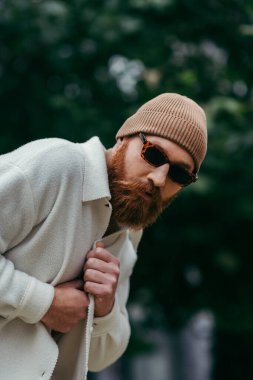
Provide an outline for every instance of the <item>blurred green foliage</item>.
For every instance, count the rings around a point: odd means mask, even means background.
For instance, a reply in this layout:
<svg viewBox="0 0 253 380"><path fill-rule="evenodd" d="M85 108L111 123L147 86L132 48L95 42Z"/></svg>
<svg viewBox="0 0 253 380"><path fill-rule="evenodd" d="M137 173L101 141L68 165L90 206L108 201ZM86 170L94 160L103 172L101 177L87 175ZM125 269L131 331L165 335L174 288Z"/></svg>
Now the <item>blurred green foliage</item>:
<svg viewBox="0 0 253 380"><path fill-rule="evenodd" d="M30 140L53 136L79 142L98 134L107 147L113 144L115 133L125 119L146 101L162 92L176 92L189 96L201 104L207 112L209 132L209 150L198 182L185 190L156 224L147 231L140 247L140 256L132 281L131 301L142 303L154 322L156 315L155 310L160 310L164 323L173 328L184 324L195 311L202 309L212 310L215 315L218 329L229 334L253 334L253 288L252 273L253 259L251 237L253 222L253 111L252 68L253 46L253 3L249 0L109 0L105 1L93 0L44 1L34 0L0 1L0 106L1 128L0 152L4 153Z"/></svg>

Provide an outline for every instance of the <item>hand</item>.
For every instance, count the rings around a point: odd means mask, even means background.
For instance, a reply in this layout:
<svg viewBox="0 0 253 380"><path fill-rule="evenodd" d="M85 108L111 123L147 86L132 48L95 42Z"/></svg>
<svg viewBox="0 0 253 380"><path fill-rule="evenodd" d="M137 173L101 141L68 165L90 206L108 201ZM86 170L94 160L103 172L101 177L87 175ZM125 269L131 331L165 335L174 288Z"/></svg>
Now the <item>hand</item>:
<svg viewBox="0 0 253 380"><path fill-rule="evenodd" d="M82 319L86 318L89 299L87 295L83 290L83 280L74 280L59 285L55 287L55 293L53 301L48 311L40 321L50 329L64 333L68 332Z"/></svg>
<svg viewBox="0 0 253 380"><path fill-rule="evenodd" d="M116 290L120 273L120 261L104 248L103 244L99 242L94 250L92 250L87 254L87 258L84 267L84 291L93 295L94 295L95 301L95 317L102 317L108 314L112 310L114 303Z"/></svg>

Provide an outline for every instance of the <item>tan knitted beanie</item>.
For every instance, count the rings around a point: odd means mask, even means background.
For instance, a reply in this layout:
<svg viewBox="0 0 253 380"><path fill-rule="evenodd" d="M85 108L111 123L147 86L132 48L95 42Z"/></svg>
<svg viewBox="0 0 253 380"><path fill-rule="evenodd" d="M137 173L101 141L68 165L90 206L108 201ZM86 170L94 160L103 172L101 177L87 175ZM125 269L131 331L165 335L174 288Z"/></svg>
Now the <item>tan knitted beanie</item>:
<svg viewBox="0 0 253 380"><path fill-rule="evenodd" d="M184 96L173 93L164 93L152 99L139 108L136 113L127 119L117 133L116 138L120 138L126 136L133 135L141 132L166 138L177 144L186 150L192 157L195 163L195 169L198 171L206 153L207 147L207 136L206 119L205 114L202 108L192 100Z"/></svg>

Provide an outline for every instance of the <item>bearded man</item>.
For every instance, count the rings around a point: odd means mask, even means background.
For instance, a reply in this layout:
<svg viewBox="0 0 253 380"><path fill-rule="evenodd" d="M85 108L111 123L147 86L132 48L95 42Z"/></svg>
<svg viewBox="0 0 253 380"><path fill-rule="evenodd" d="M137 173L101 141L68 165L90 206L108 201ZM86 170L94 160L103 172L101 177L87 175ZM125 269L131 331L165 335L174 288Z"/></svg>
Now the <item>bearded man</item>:
<svg viewBox="0 0 253 380"><path fill-rule="evenodd" d="M0 380L85 380L88 370L99 371L118 359L127 347L130 331L126 305L129 289L129 280L136 258L136 252L142 229L153 223L164 209L182 188L197 180L200 166L206 154L207 140L205 112L193 101L179 94L165 93L149 101L124 123L116 135L117 143L107 151L96 136L81 145L55 138L35 141L0 157L0 310Z"/></svg>

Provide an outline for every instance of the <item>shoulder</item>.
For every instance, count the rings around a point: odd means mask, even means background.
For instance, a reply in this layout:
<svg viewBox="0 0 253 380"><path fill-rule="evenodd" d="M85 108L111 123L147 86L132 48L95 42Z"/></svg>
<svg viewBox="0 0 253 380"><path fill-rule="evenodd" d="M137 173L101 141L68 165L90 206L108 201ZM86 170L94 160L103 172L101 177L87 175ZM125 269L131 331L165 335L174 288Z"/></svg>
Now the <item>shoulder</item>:
<svg viewBox="0 0 253 380"><path fill-rule="evenodd" d="M44 156L49 156L49 157L53 156L59 152L63 152L67 153L69 151L73 150L76 144L67 140L62 139L58 138L46 138L32 141L25 144L21 146L9 153L0 156L0 160L12 160L22 163L29 159Z"/></svg>
<svg viewBox="0 0 253 380"><path fill-rule="evenodd" d="M3 161L11 163L25 172L35 171L39 170L43 172L46 170L48 173L53 172L65 173L68 169L72 170L77 164L77 163L82 161L82 155L78 144L63 139L53 138L49 138L47 139L43 139L30 142L7 154L0 156L0 161Z"/></svg>

